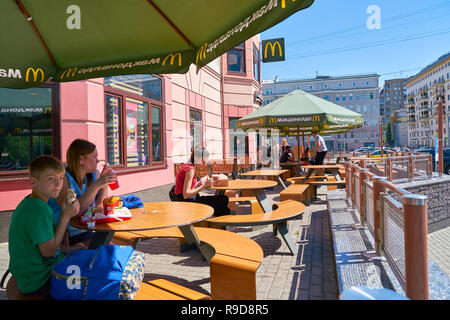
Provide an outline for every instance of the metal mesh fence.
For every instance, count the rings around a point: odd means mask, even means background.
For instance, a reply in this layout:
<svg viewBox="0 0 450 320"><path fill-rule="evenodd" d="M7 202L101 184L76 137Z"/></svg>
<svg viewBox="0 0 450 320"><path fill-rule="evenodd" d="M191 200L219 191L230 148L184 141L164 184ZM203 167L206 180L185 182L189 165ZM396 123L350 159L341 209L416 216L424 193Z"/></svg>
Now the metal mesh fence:
<svg viewBox="0 0 450 320"><path fill-rule="evenodd" d="M386 258L389 264L396 275L401 285L405 288L405 258L404 235L404 223L403 208L402 204L389 195L384 194L382 197L383 206L382 204L383 238L383 250Z"/></svg>
<svg viewBox="0 0 450 320"><path fill-rule="evenodd" d="M364 185L363 185L365 197L365 213L366 225L371 233L374 234L374 215L373 196L373 192L372 183L369 181L364 181Z"/></svg>
<svg viewBox="0 0 450 320"><path fill-rule="evenodd" d="M404 159L395 159L395 157L392 161L392 181L403 179L407 179L408 177L408 171L409 169L408 164L408 160Z"/></svg>
<svg viewBox="0 0 450 320"><path fill-rule="evenodd" d="M428 178L428 174L429 162L427 158L414 158L414 171L413 180L417 180L426 179Z"/></svg>

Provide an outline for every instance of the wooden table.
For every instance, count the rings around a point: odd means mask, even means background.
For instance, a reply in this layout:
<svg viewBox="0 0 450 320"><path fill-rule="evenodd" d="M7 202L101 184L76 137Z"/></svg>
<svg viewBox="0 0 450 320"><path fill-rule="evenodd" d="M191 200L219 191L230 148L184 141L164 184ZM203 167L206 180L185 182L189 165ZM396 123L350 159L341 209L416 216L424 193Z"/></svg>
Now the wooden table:
<svg viewBox="0 0 450 320"><path fill-rule="evenodd" d="M234 180L228 180L228 186L216 187L213 186L212 189L216 190L216 195L224 195L226 190L236 190L240 191L245 190L253 190L255 196L264 212L268 212L272 211L272 207L269 200L266 196L264 189L278 185L276 181L268 180L244 179L236 179Z"/></svg>
<svg viewBox="0 0 450 320"><path fill-rule="evenodd" d="M286 189L286 186L283 181L281 177L281 175L289 171L285 169L278 170L272 169L259 169L261 170L256 170L250 171L240 174L240 177L276 177L278 181L283 188L284 189Z"/></svg>
<svg viewBox="0 0 450 320"><path fill-rule="evenodd" d="M305 165L307 166L303 166L303 168L308 170L305 177L305 181L307 181L314 171L319 169L330 170L332 171L333 175L336 179L336 181L341 181L341 179L339 173L339 169L342 169L342 165Z"/></svg>
<svg viewBox="0 0 450 320"><path fill-rule="evenodd" d="M279 164L281 169L284 165L284 167L290 167L291 175L291 177L293 177L295 176L293 171L293 167L298 166L299 168L303 165L301 164L306 162L303 161L292 161L288 162L280 162Z"/></svg>
<svg viewBox="0 0 450 320"><path fill-rule="evenodd" d="M205 245L201 244L191 224L202 221L212 216L214 212L213 208L207 205L193 202L144 202L144 207L129 210L132 212L132 219L128 220L101 224L96 224L95 228L91 229L80 223L78 217L71 220L71 225L76 228L95 231L94 237L91 240L89 248L94 249L104 244L108 244L113 237L115 232L127 232L167 228L172 227L178 227L189 244L195 244L208 262L211 259L213 254Z"/></svg>

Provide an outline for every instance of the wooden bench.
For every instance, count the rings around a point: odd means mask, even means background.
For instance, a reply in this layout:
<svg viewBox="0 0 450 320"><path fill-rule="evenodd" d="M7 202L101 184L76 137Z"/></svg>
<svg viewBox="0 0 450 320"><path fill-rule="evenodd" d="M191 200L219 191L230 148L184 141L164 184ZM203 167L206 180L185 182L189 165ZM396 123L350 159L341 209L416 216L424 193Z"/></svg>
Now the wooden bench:
<svg viewBox="0 0 450 320"><path fill-rule="evenodd" d="M256 214L263 213L263 210L256 197L249 196L247 197L229 197L229 203L228 207L233 211L236 212L237 210L237 204L244 203L249 203L251 206L251 212L252 214Z"/></svg>
<svg viewBox="0 0 450 320"><path fill-rule="evenodd" d="M135 300L210 300L209 296L171 282L164 279L157 279L157 280L142 282L138 292L135 297ZM43 300L45 297L38 295L30 295L22 294L17 287L15 278L11 275L6 287L6 293L8 300Z"/></svg>
<svg viewBox="0 0 450 320"><path fill-rule="evenodd" d="M280 201L291 200L293 200L301 202L305 204L305 205L309 205L310 200L309 189L309 185L307 184L292 184L280 192Z"/></svg>
<svg viewBox="0 0 450 320"><path fill-rule="evenodd" d="M141 283L138 293L136 295L134 300L210 300L209 296L171 282L164 279L159 279L151 281L146 281Z"/></svg>
<svg viewBox="0 0 450 320"><path fill-rule="evenodd" d="M287 200L273 205L273 211L262 214L242 215L228 215L207 219L208 223L215 224L222 226L253 226L273 224L276 225L276 230L278 230L293 256L295 248L288 231L287 226L287 220L299 218L299 216L305 211L305 205L300 202L292 200Z"/></svg>
<svg viewBox="0 0 450 320"><path fill-rule="evenodd" d="M210 228L194 227L195 231L202 244L207 245L214 254L210 262L211 299L218 300L252 300L256 299L256 272L262 262L263 256L263 252L260 246L254 241L242 235L228 231ZM113 239L113 243L123 245L131 245L134 247L141 241L153 238L183 238L183 233L176 227L163 229L142 231L136 232L117 232Z"/></svg>
<svg viewBox="0 0 450 320"><path fill-rule="evenodd" d="M296 177L288 178L287 181L292 183L295 184L304 184L306 176L302 176L300 177ZM309 178L309 180L323 180L327 179L328 176L322 175L311 175Z"/></svg>
<svg viewBox="0 0 450 320"><path fill-rule="evenodd" d="M315 198L317 197L317 186L336 186L340 188L345 187L346 181L344 180L339 181L333 180L335 181L330 180L324 181L316 181L308 180L308 183L311 188L311 194L315 194L311 196Z"/></svg>

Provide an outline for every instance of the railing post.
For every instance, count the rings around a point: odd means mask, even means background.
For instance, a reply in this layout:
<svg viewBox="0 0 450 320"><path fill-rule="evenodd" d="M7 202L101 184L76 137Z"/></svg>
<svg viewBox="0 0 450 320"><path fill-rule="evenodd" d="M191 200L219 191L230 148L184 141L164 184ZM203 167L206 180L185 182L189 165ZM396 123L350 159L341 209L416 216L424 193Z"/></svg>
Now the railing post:
<svg viewBox="0 0 450 320"><path fill-rule="evenodd" d="M379 177L374 177L372 181L373 181L373 198L374 202L373 206L374 210L374 231L375 247L375 251L376 255L381 256L382 254L382 228L381 223L382 219L381 217L383 213L381 211L381 194L386 192L386 188L383 183L386 179Z"/></svg>
<svg viewBox="0 0 450 320"><path fill-rule="evenodd" d="M360 221L361 227L365 225L366 216L365 199L364 185L366 178L366 174L369 170L365 168L361 168L359 172L359 178L360 198L360 211L359 209L360 216Z"/></svg>
<svg viewBox="0 0 450 320"><path fill-rule="evenodd" d="M413 158L412 155L409 155L408 160L408 178L409 182L411 182L413 178L413 174L414 168Z"/></svg>
<svg viewBox="0 0 450 320"><path fill-rule="evenodd" d="M393 159L389 157L389 158L386 159L387 169L387 173L388 181L392 181L393 177L392 176L392 163Z"/></svg>
<svg viewBox="0 0 450 320"><path fill-rule="evenodd" d="M356 187L354 182L355 170L355 165L352 164L351 169L351 200L352 208L355 209L356 205Z"/></svg>
<svg viewBox="0 0 450 320"><path fill-rule="evenodd" d="M403 196L404 216L404 229L405 252L406 294L410 299L417 300L425 300L429 299L428 266L427 237L427 196L408 194Z"/></svg>
<svg viewBox="0 0 450 320"><path fill-rule="evenodd" d="M349 199L350 197L351 188L350 183L351 183L350 168L350 161L347 161L346 163L345 161L346 179L346 185L345 183L346 189L346 199Z"/></svg>

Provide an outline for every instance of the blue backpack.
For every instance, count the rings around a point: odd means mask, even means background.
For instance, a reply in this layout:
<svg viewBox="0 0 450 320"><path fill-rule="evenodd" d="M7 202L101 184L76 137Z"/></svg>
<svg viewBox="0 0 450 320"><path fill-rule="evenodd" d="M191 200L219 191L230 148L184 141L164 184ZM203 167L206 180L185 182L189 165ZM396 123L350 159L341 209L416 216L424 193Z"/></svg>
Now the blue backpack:
<svg viewBox="0 0 450 320"><path fill-rule="evenodd" d="M143 279L145 262L143 253L136 252L131 246L104 245L96 249L80 250L70 253L53 267L51 282L51 296L57 300L133 300Z"/></svg>

